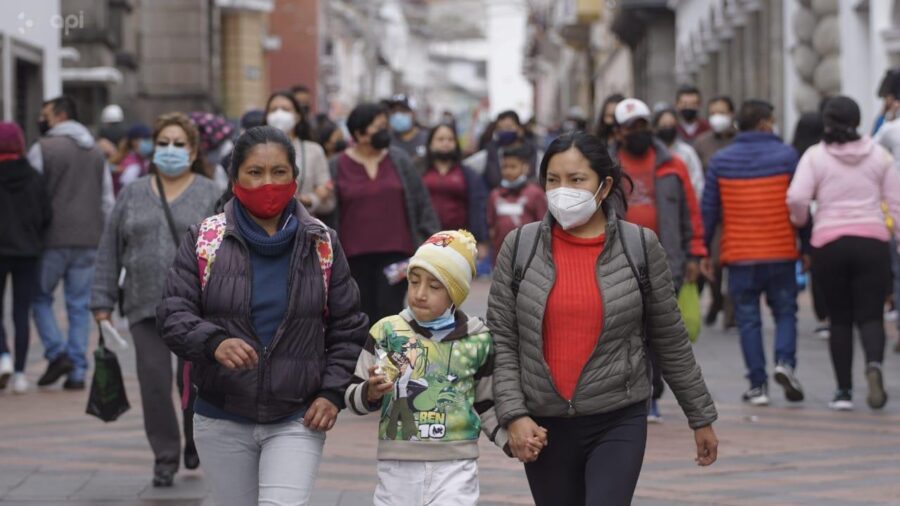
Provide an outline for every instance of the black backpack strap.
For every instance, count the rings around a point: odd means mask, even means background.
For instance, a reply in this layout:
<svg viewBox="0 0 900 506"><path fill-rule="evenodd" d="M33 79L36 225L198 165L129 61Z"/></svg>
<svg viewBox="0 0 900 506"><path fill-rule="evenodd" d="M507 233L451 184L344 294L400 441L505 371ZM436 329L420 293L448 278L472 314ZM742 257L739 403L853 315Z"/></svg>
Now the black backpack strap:
<svg viewBox="0 0 900 506"><path fill-rule="evenodd" d="M514 298L518 296L520 286L536 252L541 222L530 223L518 228L516 232L513 254L514 260L513 277L511 286Z"/></svg>
<svg viewBox="0 0 900 506"><path fill-rule="evenodd" d="M652 289L649 273L647 248L643 227L622 220L618 220L618 230L621 243L623 247L626 258L633 273L638 282L638 287L641 293L642 300L646 306L646 301Z"/></svg>

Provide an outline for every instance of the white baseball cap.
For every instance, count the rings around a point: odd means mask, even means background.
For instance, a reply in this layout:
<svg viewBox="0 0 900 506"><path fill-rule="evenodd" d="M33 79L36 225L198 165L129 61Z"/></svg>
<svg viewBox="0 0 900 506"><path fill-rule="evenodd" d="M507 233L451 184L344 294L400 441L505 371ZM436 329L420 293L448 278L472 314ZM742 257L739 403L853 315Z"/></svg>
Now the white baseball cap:
<svg viewBox="0 0 900 506"><path fill-rule="evenodd" d="M651 118L651 112L648 106L643 101L633 98L627 98L617 104L614 115L617 124L625 126L637 120L642 119L649 122Z"/></svg>
<svg viewBox="0 0 900 506"><path fill-rule="evenodd" d="M101 116L101 123L113 123L122 122L124 119L124 114L122 109L119 105L114 104L106 106L102 111Z"/></svg>

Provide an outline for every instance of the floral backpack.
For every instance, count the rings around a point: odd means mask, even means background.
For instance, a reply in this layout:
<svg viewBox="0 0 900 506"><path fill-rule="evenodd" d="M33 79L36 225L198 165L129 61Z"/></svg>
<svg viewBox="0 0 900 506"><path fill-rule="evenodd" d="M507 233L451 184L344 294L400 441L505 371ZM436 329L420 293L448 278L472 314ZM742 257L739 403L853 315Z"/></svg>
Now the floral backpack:
<svg viewBox="0 0 900 506"><path fill-rule="evenodd" d="M200 278L201 290L205 289L209 279L217 251L223 241L226 227L226 215L222 213L204 219L199 228L196 246L196 255L198 263L198 270ZM327 316L327 307L328 293L333 262L333 253L330 235L325 233L325 238L316 238L316 252L320 263L323 279L325 293L326 307L325 311ZM315 220L324 227L321 221Z"/></svg>

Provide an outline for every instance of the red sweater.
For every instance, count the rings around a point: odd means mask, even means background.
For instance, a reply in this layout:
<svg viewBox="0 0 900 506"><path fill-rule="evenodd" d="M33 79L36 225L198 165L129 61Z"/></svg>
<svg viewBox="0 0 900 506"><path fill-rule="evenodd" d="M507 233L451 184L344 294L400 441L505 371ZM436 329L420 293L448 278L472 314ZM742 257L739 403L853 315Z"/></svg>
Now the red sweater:
<svg viewBox="0 0 900 506"><path fill-rule="evenodd" d="M553 380L560 394L567 400L571 400L583 368L594 351L603 327L603 302L597 281L596 266L605 241L604 235L595 238L585 239L572 236L557 226L553 229L552 250L556 271L556 279L549 295L545 311L543 327L545 359L549 366Z"/></svg>

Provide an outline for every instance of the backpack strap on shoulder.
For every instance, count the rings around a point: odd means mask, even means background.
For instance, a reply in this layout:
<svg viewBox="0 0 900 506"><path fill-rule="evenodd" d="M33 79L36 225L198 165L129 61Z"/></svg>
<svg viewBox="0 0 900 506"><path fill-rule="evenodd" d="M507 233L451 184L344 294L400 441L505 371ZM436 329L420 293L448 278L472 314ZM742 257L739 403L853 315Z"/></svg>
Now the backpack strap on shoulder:
<svg viewBox="0 0 900 506"><path fill-rule="evenodd" d="M200 279L201 290L205 289L209 279L217 251L223 241L226 227L226 216L224 212L216 215L205 218L201 223L199 228L195 250L198 264L198 271Z"/></svg>
<svg viewBox="0 0 900 506"><path fill-rule="evenodd" d="M516 232L513 255L514 259L513 277L511 285L514 297L518 296L520 286L536 252L541 222L530 223L518 228Z"/></svg>

